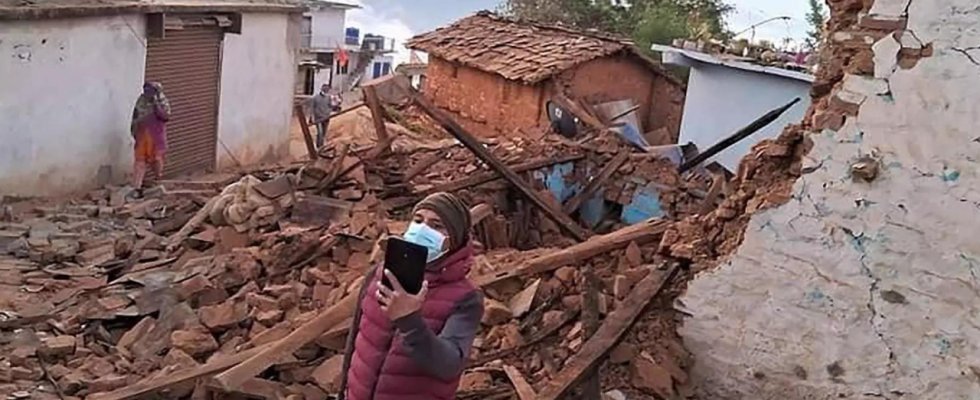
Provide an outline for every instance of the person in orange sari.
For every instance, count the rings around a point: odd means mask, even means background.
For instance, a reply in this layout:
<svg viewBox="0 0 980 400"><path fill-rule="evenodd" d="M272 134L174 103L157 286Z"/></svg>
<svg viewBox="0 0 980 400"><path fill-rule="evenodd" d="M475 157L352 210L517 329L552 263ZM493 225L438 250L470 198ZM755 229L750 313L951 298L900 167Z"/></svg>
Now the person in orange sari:
<svg viewBox="0 0 980 400"><path fill-rule="evenodd" d="M169 102L164 94L162 84L155 82L146 82L143 88L143 93L138 99L134 108L131 125L131 133L135 141L135 161L133 177L133 187L138 190L142 188L148 164L152 165L156 180L162 179L167 144L166 131L166 124L171 115L171 108Z"/></svg>

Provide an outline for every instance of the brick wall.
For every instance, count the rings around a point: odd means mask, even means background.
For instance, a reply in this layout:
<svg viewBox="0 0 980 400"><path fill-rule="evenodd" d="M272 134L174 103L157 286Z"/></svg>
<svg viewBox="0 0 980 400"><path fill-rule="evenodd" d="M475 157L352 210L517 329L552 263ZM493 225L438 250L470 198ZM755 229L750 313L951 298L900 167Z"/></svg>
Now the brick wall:
<svg viewBox="0 0 980 400"><path fill-rule="evenodd" d="M436 105L451 112L462 126L476 135L484 137L492 137L515 134L521 127L535 126L544 113L540 107L541 101L541 85L531 86L515 83L498 76L467 67L458 66L436 57L430 57L427 75L426 93Z"/></svg>
<svg viewBox="0 0 980 400"><path fill-rule="evenodd" d="M560 80L567 85L573 96L594 103L627 99L631 99L641 105L639 111L645 132L649 132L666 127L675 140L679 132L684 100L683 89L639 63L635 58L627 56L616 56L597 59L583 64L560 75Z"/></svg>

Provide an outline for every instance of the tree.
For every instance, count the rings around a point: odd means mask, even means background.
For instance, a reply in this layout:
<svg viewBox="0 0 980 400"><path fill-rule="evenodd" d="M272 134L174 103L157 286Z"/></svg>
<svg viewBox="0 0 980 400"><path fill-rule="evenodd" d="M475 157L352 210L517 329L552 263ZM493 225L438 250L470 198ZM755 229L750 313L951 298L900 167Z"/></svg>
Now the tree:
<svg viewBox="0 0 980 400"><path fill-rule="evenodd" d="M811 30L808 31L808 37L806 41L807 46L812 50L817 48L822 40L824 25L826 18L824 7L820 0L809 0L809 4L810 10L806 16L806 19L810 26Z"/></svg>
<svg viewBox="0 0 980 400"><path fill-rule="evenodd" d="M682 38L705 39L726 39L730 34L726 27L724 17L734 9L721 0L521 0L506 0L503 7L504 14L551 24L557 23L583 29L595 29L630 37L646 50L651 43L668 44L674 39Z"/></svg>

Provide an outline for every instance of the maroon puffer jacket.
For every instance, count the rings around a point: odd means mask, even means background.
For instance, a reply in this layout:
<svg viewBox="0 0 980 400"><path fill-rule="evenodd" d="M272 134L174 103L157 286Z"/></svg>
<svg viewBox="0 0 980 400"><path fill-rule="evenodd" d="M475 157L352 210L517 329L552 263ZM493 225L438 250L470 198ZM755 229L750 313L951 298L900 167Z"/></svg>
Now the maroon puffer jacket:
<svg viewBox="0 0 980 400"><path fill-rule="evenodd" d="M347 400L413 400L454 399L459 381L459 375L447 380L442 379L426 374L404 349L401 336L397 335L393 324L380 308L376 297L378 278L376 274L369 284L361 305L362 314L347 379ZM437 334L441 331L447 319L453 312L457 303L477 289L465 278L471 266L473 250L470 245L456 252L440 263L442 270L437 272L426 272L426 279L429 283L428 295L422 307L421 314L427 326Z"/></svg>

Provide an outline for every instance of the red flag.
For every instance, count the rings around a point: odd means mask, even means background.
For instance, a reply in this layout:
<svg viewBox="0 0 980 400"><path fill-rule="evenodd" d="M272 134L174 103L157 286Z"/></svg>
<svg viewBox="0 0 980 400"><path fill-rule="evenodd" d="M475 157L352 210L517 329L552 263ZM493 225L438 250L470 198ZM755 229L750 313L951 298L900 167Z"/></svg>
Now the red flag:
<svg viewBox="0 0 980 400"><path fill-rule="evenodd" d="M347 50L340 47L339 52L337 58L339 67L340 66L345 66L348 64L349 60L349 55Z"/></svg>

